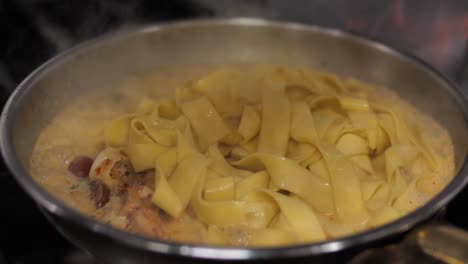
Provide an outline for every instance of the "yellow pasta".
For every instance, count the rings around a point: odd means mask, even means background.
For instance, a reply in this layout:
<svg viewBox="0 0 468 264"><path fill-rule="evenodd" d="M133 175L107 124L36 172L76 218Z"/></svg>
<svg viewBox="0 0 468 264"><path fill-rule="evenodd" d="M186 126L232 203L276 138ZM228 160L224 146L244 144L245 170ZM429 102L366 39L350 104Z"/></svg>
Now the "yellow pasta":
<svg viewBox="0 0 468 264"><path fill-rule="evenodd" d="M333 146L326 144L321 144L320 149L327 164L330 171L331 184L333 187L333 195L337 214L341 221L344 221L353 224L359 225L364 224L368 219L368 214L364 206L359 181L357 177L355 169L352 163L341 153Z"/></svg>
<svg viewBox="0 0 468 264"><path fill-rule="evenodd" d="M182 106L182 110L189 120L199 140L199 142L203 149L204 149L216 142L220 139L224 137L230 132L219 115L215 109L209 101L204 97L186 103Z"/></svg>
<svg viewBox="0 0 468 264"><path fill-rule="evenodd" d="M169 180L169 184L179 198L184 208L189 204L192 194L195 190L198 179L201 176L199 175L204 173L209 162L206 158L198 155L194 155L187 157L180 162Z"/></svg>
<svg viewBox="0 0 468 264"><path fill-rule="evenodd" d="M235 196L238 200L239 199L243 197L250 192L264 189L268 188L269 179L269 175L267 171L260 171L256 173L237 182L235 186Z"/></svg>
<svg viewBox="0 0 468 264"><path fill-rule="evenodd" d="M287 221L298 238L302 242L309 242L314 241L321 240L325 239L325 235L322 228L319 223L317 218L313 210L303 201L295 197L291 197L278 193L269 191L271 192L267 192L277 203L280 208L282 213Z"/></svg>
<svg viewBox="0 0 468 264"><path fill-rule="evenodd" d="M205 183L203 197L208 201L230 200L234 199L235 188L234 187L234 181L233 177L219 177L206 179Z"/></svg>
<svg viewBox="0 0 468 264"><path fill-rule="evenodd" d="M202 196L204 187L205 175L200 176L198 186L196 189L192 201L192 205L197 215L203 222L223 227L235 225L247 225L253 228L265 228L277 212L277 207L273 202L269 201L246 200L216 201L206 201Z"/></svg>
<svg viewBox="0 0 468 264"><path fill-rule="evenodd" d="M104 142L108 148L99 155L97 161L111 160L111 165L127 157L136 172L154 171L154 186L150 184L151 203L182 224L189 215L203 228L200 242L219 245L254 246L279 246L297 243L307 243L347 235L388 223L413 209L436 193L447 180L440 180L436 175L441 161L435 149L420 133L417 124L408 125L401 113L408 110L396 109L385 104L378 104L371 95L375 90L373 86L353 79L342 79L332 74L303 68L259 65L248 70L232 67L222 68L176 90L174 97L156 101L144 99L135 113L118 117L104 128ZM100 173L91 171L91 178L101 180L112 187L119 182L110 176L110 168L104 167ZM438 182L439 189L433 186L434 181ZM92 167L95 171L99 164Z"/></svg>
<svg viewBox="0 0 468 264"><path fill-rule="evenodd" d="M172 173L176 167L177 165L177 159L178 155L177 150L176 148L172 148L168 150L167 150L159 155L156 161L156 163L160 168L166 177L172 175Z"/></svg>
<svg viewBox="0 0 468 264"><path fill-rule="evenodd" d="M248 105L245 105L243 110L242 117L238 130L239 133L242 137L242 142L244 143L249 141L255 136L258 134L260 127L261 118L257 111L252 107Z"/></svg>
<svg viewBox="0 0 468 264"><path fill-rule="evenodd" d="M391 207L382 207L374 213L375 215L369 224L374 227L382 225L387 223L400 217L401 214L395 209Z"/></svg>
<svg viewBox="0 0 468 264"><path fill-rule="evenodd" d="M206 242L210 244L219 245L229 245L229 241L223 233L224 232L220 231L218 227L214 225L208 225L207 232Z"/></svg>
<svg viewBox="0 0 468 264"><path fill-rule="evenodd" d="M279 87L275 85L275 87L262 87L262 121L259 139L258 151L282 156L286 153L289 135L290 111L290 103L284 94L284 87Z"/></svg>
<svg viewBox="0 0 468 264"><path fill-rule="evenodd" d="M129 144L126 149L126 153L132 164L136 172L139 172L148 169L154 168L154 163L156 159L159 155L167 150L167 148L155 143L151 144Z"/></svg>
<svg viewBox="0 0 468 264"><path fill-rule="evenodd" d="M232 69L227 68L216 71L197 81L194 90L203 94L207 96L213 104L217 111L222 114L229 113L236 113L240 112L242 108L242 104L236 101L231 99L231 88L232 84L242 77L240 73ZM225 82L226 79L230 79L230 82Z"/></svg>
<svg viewBox="0 0 468 264"><path fill-rule="evenodd" d="M142 118L136 117L131 120L130 125L128 139L128 144L151 144L155 142L150 138L150 137L147 132L146 127L146 122Z"/></svg>
<svg viewBox="0 0 468 264"><path fill-rule="evenodd" d="M369 200L376 192L378 189L384 182L383 180L375 180L371 179L373 180L365 180L361 181L361 185L362 199L365 201Z"/></svg>
<svg viewBox="0 0 468 264"><path fill-rule="evenodd" d="M212 163L210 165L210 169L217 173L226 177L244 178L249 176L253 173L251 172L246 170L242 170L231 166L225 159L223 155L220 152L217 146L213 145L207 150L206 154L207 156L208 157L212 159Z"/></svg>
<svg viewBox="0 0 468 264"><path fill-rule="evenodd" d="M304 106L299 104L295 106L294 116L301 116L296 118L301 120L300 124L306 123L309 125L297 125L295 134L302 135L301 139L317 145L324 159L327 164L330 175L330 182L333 188L333 196L337 214L340 219L355 224L364 224L368 219L367 213L364 207L359 183L354 166L351 164L350 160L345 158L343 154L330 144L326 142L320 142L316 139L317 135L312 117L308 111L306 113ZM332 213L323 209L322 213ZM321 209L314 207L319 211ZM332 200L330 197L326 199Z"/></svg>
<svg viewBox="0 0 468 264"><path fill-rule="evenodd" d="M184 206L180 200L178 196L168 183L166 177L165 173L159 168L161 167L156 166L155 179L155 186L152 198L152 202L171 216L176 218L180 216L184 209Z"/></svg>
<svg viewBox="0 0 468 264"><path fill-rule="evenodd" d="M330 178L328 169L324 159L319 159L321 160L316 161L309 165L307 165L307 168L312 172L316 174L321 177L324 181L329 182L330 182Z"/></svg>
<svg viewBox="0 0 468 264"><path fill-rule="evenodd" d="M123 146L127 143L129 132L129 126L130 122L134 116L132 115L126 115L121 117L120 117L113 121L107 126L105 127L104 132L104 141L107 146L114 147L118 147Z"/></svg>
<svg viewBox="0 0 468 264"><path fill-rule="evenodd" d="M265 167L271 176L271 181L278 187L293 193L297 195L309 203L315 209L325 214L333 213L333 198L332 200L330 185L312 172L289 160L284 158L268 154L260 154L260 153L251 156L247 159L236 162L236 165L252 169L261 168Z"/></svg>
<svg viewBox="0 0 468 264"><path fill-rule="evenodd" d="M195 144L192 133L190 127L188 127L183 133L179 131L177 135L177 161L180 162L185 158L192 155L197 154L199 153Z"/></svg>
<svg viewBox="0 0 468 264"><path fill-rule="evenodd" d="M154 107L154 111L157 117L168 120L175 120L180 114L180 110L178 109L176 105L175 100L171 99L165 99L156 103Z"/></svg>
<svg viewBox="0 0 468 264"><path fill-rule="evenodd" d="M269 229L260 229L253 232L249 241L250 246L263 246L261 247L270 246L282 246L290 244L297 242L297 238L292 232L282 229L267 228Z"/></svg>

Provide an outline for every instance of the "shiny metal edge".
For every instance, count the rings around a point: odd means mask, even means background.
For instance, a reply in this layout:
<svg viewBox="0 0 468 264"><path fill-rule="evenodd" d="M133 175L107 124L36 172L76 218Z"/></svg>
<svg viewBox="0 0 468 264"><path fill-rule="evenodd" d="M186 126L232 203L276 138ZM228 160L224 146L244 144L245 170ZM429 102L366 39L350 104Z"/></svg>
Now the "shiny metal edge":
<svg viewBox="0 0 468 264"><path fill-rule="evenodd" d="M17 160L13 144L12 126L13 122L12 115L17 107L16 102L31 90L32 84L53 68L59 66L61 62L106 42L129 37L138 34L187 27L207 25L230 25L268 27L273 27L332 35L339 38L347 38L373 48L382 50L425 69L436 78L448 84L448 92L453 96L464 115L464 119L468 124L468 106L465 98L455 83L427 63L416 57L365 37L335 29L325 28L319 26L252 18L230 18L228 19L205 19L189 20L128 28L115 32L110 33L82 43L55 56L39 67L20 83L5 105L0 118L0 144L1 152L7 166L23 189L30 194L37 203L52 213L81 225L101 235L109 237L125 245L158 253L206 259L233 260L299 257L336 252L356 245L374 241L406 231L418 223L428 218L452 199L461 191L468 181L468 162L466 157L460 170L451 182L435 197L425 205L398 220L383 226L357 234L337 239L302 245L272 248L245 248L206 246L197 244L185 244L147 238L129 233L95 221L66 206L47 192L37 183L33 179Z"/></svg>

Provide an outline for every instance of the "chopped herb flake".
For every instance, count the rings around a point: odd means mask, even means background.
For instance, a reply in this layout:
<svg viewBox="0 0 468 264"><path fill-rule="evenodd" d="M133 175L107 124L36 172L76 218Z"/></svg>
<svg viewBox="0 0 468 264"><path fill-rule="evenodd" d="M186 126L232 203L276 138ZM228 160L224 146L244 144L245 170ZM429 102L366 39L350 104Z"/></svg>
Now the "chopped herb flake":
<svg viewBox="0 0 468 264"><path fill-rule="evenodd" d="M73 184L72 187L71 185L69 189L72 190L73 190L77 189L80 185L80 183L75 183L77 184Z"/></svg>

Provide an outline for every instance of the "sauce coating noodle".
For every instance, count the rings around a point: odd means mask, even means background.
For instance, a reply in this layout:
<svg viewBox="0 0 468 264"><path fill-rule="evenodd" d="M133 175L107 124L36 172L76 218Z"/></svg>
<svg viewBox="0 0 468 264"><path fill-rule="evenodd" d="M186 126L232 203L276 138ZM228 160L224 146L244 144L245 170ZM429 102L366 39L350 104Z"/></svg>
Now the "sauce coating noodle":
<svg viewBox="0 0 468 264"><path fill-rule="evenodd" d="M443 188L453 175L454 165L452 144L447 133L428 117L419 113L400 99L389 100L372 85L352 79L342 79L334 75L305 68L267 65L255 65L250 67L222 67L203 76L196 81L176 89L174 96L143 100L133 113L122 113L104 126L103 131L95 141L96 150L100 152L95 159L88 178L80 181L103 183L110 192L110 200L101 208L95 209L90 205L82 205L82 211L114 226L144 235L179 241L188 241L212 244L242 246L272 246L319 241L355 233L393 221L423 204ZM40 179L49 163L38 158L44 151L43 144L50 139L44 136L38 140L32 162L32 174ZM51 186L48 180L38 180L46 186Z"/></svg>

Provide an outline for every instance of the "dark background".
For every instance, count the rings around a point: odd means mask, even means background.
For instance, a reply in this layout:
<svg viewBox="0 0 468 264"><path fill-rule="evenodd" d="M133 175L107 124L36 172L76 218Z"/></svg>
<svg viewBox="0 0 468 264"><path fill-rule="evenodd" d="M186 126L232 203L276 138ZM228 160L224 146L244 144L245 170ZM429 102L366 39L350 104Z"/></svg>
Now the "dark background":
<svg viewBox="0 0 468 264"><path fill-rule="evenodd" d="M0 104L2 105L19 82L38 66L54 55L80 42L122 27L157 22L192 18L231 17L239 16L262 17L270 19L293 21L338 28L370 37L412 53L427 61L458 83L468 95L468 1L464 0L406 0L379 1L371 0L295 0L289 1L275 0L199 1L179 0L163 1L147 0L0 0ZM0 167L0 263L93 263L91 258L75 248L55 231L42 216L33 202L19 187L2 163ZM448 222L468 230L468 217L466 213L468 200L468 189L466 189L448 206L445 218Z"/></svg>

